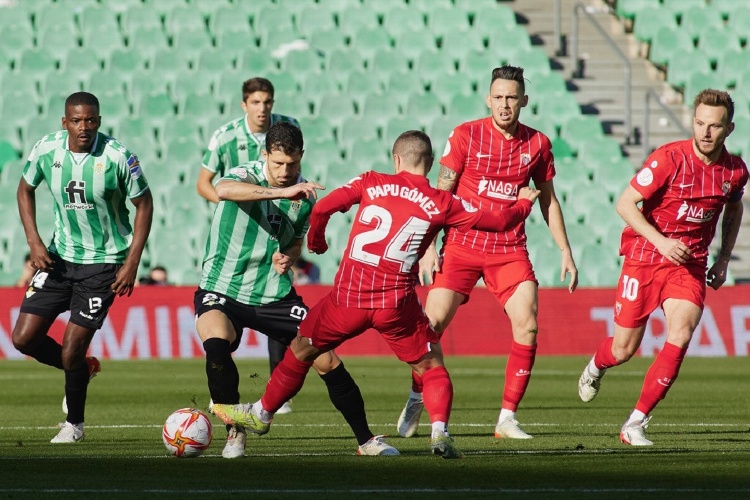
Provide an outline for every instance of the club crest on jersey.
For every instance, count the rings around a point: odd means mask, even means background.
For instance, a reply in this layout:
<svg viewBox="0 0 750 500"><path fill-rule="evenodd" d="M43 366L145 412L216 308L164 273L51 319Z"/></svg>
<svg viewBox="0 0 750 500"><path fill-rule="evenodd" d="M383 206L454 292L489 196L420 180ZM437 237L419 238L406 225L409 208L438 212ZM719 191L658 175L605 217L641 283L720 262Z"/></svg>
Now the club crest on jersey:
<svg viewBox="0 0 750 500"><path fill-rule="evenodd" d="M725 181L722 185L722 191L725 196L727 196L731 187L731 183L729 181Z"/></svg>
<svg viewBox="0 0 750 500"><path fill-rule="evenodd" d="M615 305L615 315L619 315L621 311L622 307L622 305L618 300Z"/></svg>
<svg viewBox="0 0 750 500"><path fill-rule="evenodd" d="M302 201L300 200L292 200L290 204L290 210L293 211L299 211L302 205Z"/></svg>
<svg viewBox="0 0 750 500"><path fill-rule="evenodd" d="M246 179L248 175L246 170L242 168L237 167L230 170L229 173L241 179Z"/></svg>
<svg viewBox="0 0 750 500"><path fill-rule="evenodd" d="M688 205L686 201L684 201L678 210L677 217L677 221L685 217L685 221L688 222L704 223L710 221L714 218L716 210L714 209L704 209L703 207L699 207Z"/></svg>
<svg viewBox="0 0 750 500"><path fill-rule="evenodd" d="M493 198L507 200L516 200L518 190L517 186L511 183L499 181L500 180L489 180L484 178L479 182L478 189L478 194Z"/></svg>
<svg viewBox="0 0 750 500"><path fill-rule="evenodd" d="M100 175L104 173L104 165L101 163L96 163L94 167L94 172L96 175Z"/></svg>
<svg viewBox="0 0 750 500"><path fill-rule="evenodd" d="M530 164L531 160L531 155L527 153L522 153L520 156L521 161L524 166L528 166Z"/></svg>

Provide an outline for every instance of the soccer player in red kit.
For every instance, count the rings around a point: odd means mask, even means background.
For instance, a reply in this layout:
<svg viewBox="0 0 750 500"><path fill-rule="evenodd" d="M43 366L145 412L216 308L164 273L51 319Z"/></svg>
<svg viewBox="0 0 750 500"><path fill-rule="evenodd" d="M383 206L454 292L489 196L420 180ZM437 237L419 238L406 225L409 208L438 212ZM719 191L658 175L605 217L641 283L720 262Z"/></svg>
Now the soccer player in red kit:
<svg viewBox="0 0 750 500"><path fill-rule="evenodd" d="M694 332L701 318L707 284L716 290L725 282L728 264L740 227L743 210L742 197L748 178L748 169L741 159L728 153L723 143L733 129L734 103L727 92L709 89L699 92L694 101L693 138L664 145L653 152L620 197L616 209L627 224L622 234L620 253L625 257L618 285L614 313L614 337L604 340L579 379L579 396L587 403L597 395L605 370L629 361L640 345L649 316L660 305L666 318L666 342L646 373L641 393L634 410L621 429L620 439L625 445L648 446L653 444L644 433L652 411L674 383ZM723 208L721 246L716 263L707 271L708 249L713 237Z"/></svg>
<svg viewBox="0 0 750 500"><path fill-rule="evenodd" d="M399 359L407 363L421 376L424 383L424 402L432 422L431 448L433 453L444 458L462 458L461 452L457 449L447 431L453 395L452 383L440 357L431 351L431 344L439 341L439 336L430 325L414 289L418 281L418 261L440 230L448 226L467 230L473 227L489 230L500 230L515 226L527 216L539 191L526 188L518 190L518 200L501 212L478 210L451 193L431 187L426 176L433 163L431 140L422 131L409 131L400 135L392 147L396 175L366 172L317 202L312 212L308 248L314 253L326 252L325 228L332 213L348 211L355 203L359 206L332 292L314 306L300 325L299 335L292 343L283 361L274 372L261 399L253 404L248 416L247 429L261 434L267 432L274 412L300 389L313 359L373 327L379 332Z"/></svg>
<svg viewBox="0 0 750 500"><path fill-rule="evenodd" d="M577 288L577 271L568 240L562 212L552 184L555 171L550 139L542 133L519 122L520 110L528 104L522 68L504 66L493 70L487 104L492 116L460 124L450 135L442 157L437 188L452 192L479 208L501 213L515 203L519 190L533 181L540 193L539 200L542 214L561 253L561 281L570 273L569 292ZM426 313L436 330L441 334L451 321L460 305L468 301L470 293L479 279L483 278L488 290L494 294L508 316L512 327L513 341L505 372L505 384L500 413L495 430L496 438L531 439L519 426L514 416L528 385L535 358L538 327L537 320L537 283L526 247L526 237L523 220L503 231L450 228L445 236L441 264L433 243L420 263L420 277L435 275L426 303ZM410 437L416 433L423 406L421 383L417 374L412 373L413 381L411 394L397 424L399 436Z"/></svg>

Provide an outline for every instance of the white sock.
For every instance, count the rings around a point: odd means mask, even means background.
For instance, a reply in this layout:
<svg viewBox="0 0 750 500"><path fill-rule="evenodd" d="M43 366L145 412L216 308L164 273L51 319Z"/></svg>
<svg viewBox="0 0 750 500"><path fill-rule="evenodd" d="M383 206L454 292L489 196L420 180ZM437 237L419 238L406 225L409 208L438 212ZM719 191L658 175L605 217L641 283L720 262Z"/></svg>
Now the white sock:
<svg viewBox="0 0 750 500"><path fill-rule="evenodd" d="M592 358L588 364L587 367L588 372L594 377L598 378L602 376L605 370L600 370L600 369L596 367L593 356Z"/></svg>
<svg viewBox="0 0 750 500"><path fill-rule="evenodd" d="M516 413L517 412L502 408L500 412L498 420L498 423L500 423L507 419L515 419L515 415Z"/></svg>
<svg viewBox="0 0 750 500"><path fill-rule="evenodd" d="M270 423L273 418L273 414L265 410L260 399L257 402L252 405L252 410L257 417L264 423Z"/></svg>
<svg viewBox="0 0 750 500"><path fill-rule="evenodd" d="M412 399L414 399L422 401L423 398L423 394L420 392L415 392L412 390L410 390L410 394L409 398Z"/></svg>
<svg viewBox="0 0 750 500"><path fill-rule="evenodd" d="M626 425L634 424L636 423L640 423L645 419L646 415L642 412L638 410L634 410L631 414L626 423Z"/></svg>
<svg viewBox="0 0 750 500"><path fill-rule="evenodd" d="M439 421L437 421L432 423L432 432L431 434L433 437L444 434L446 435L448 434L447 430L447 426L445 422Z"/></svg>

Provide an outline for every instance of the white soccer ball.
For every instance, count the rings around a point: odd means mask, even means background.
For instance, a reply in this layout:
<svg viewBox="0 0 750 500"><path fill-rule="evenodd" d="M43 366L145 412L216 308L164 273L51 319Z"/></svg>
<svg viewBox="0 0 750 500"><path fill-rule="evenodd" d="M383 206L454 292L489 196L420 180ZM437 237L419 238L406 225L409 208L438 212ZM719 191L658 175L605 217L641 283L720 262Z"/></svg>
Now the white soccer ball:
<svg viewBox="0 0 750 500"><path fill-rule="evenodd" d="M163 441L169 453L174 456L187 458L200 456L211 444L213 432L212 425L207 415L198 409L190 408L182 408L172 413L167 419L163 427L162 433Z"/></svg>

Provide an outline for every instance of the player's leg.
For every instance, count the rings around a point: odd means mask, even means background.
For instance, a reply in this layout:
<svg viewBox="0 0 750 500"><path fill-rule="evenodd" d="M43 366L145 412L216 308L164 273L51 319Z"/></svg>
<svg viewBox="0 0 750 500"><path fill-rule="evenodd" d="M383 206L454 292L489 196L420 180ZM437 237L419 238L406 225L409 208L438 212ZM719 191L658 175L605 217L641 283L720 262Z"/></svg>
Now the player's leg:
<svg viewBox="0 0 750 500"><path fill-rule="evenodd" d="M510 320L513 337L510 354L506 365L505 379L501 409L495 431L496 438L531 439L530 435L521 430L515 417L516 412L529 384L532 369L535 361L536 349L536 339L538 330L537 315L537 284L533 281L522 281L517 286L505 303L505 310Z"/></svg>
<svg viewBox="0 0 750 500"><path fill-rule="evenodd" d="M460 305L465 302L467 295L445 288L433 288L428 293L425 308L425 312L436 332L442 334L453 319ZM403 437L411 437L417 434L419 423L424 406L423 401L423 382L419 374L412 370L412 387L406 403L397 421L397 433ZM434 353L442 359L442 348L436 344Z"/></svg>
<svg viewBox="0 0 750 500"><path fill-rule="evenodd" d="M287 349L287 345L274 339L269 337L267 341L267 346L269 357L269 366L270 370L268 374L272 374L275 369L282 360ZM286 414L292 412L291 400L285 402L275 414Z"/></svg>
<svg viewBox="0 0 750 500"><path fill-rule="evenodd" d="M662 349L656 357L646 373L642 389L635 408L622 428L620 437L624 443L639 446L646 446L654 444L645 437L644 431L650 418L650 414L660 401L665 398L667 393L677 379L679 371L693 334L700 320L702 313L702 308L690 301L677 299L667 299L663 304L667 325L667 339Z"/></svg>
<svg viewBox="0 0 750 500"><path fill-rule="evenodd" d="M42 363L62 370L62 346L47 334L54 320L45 318L37 315L22 312L19 315L12 333L12 339L14 347L23 354L33 358Z"/></svg>

